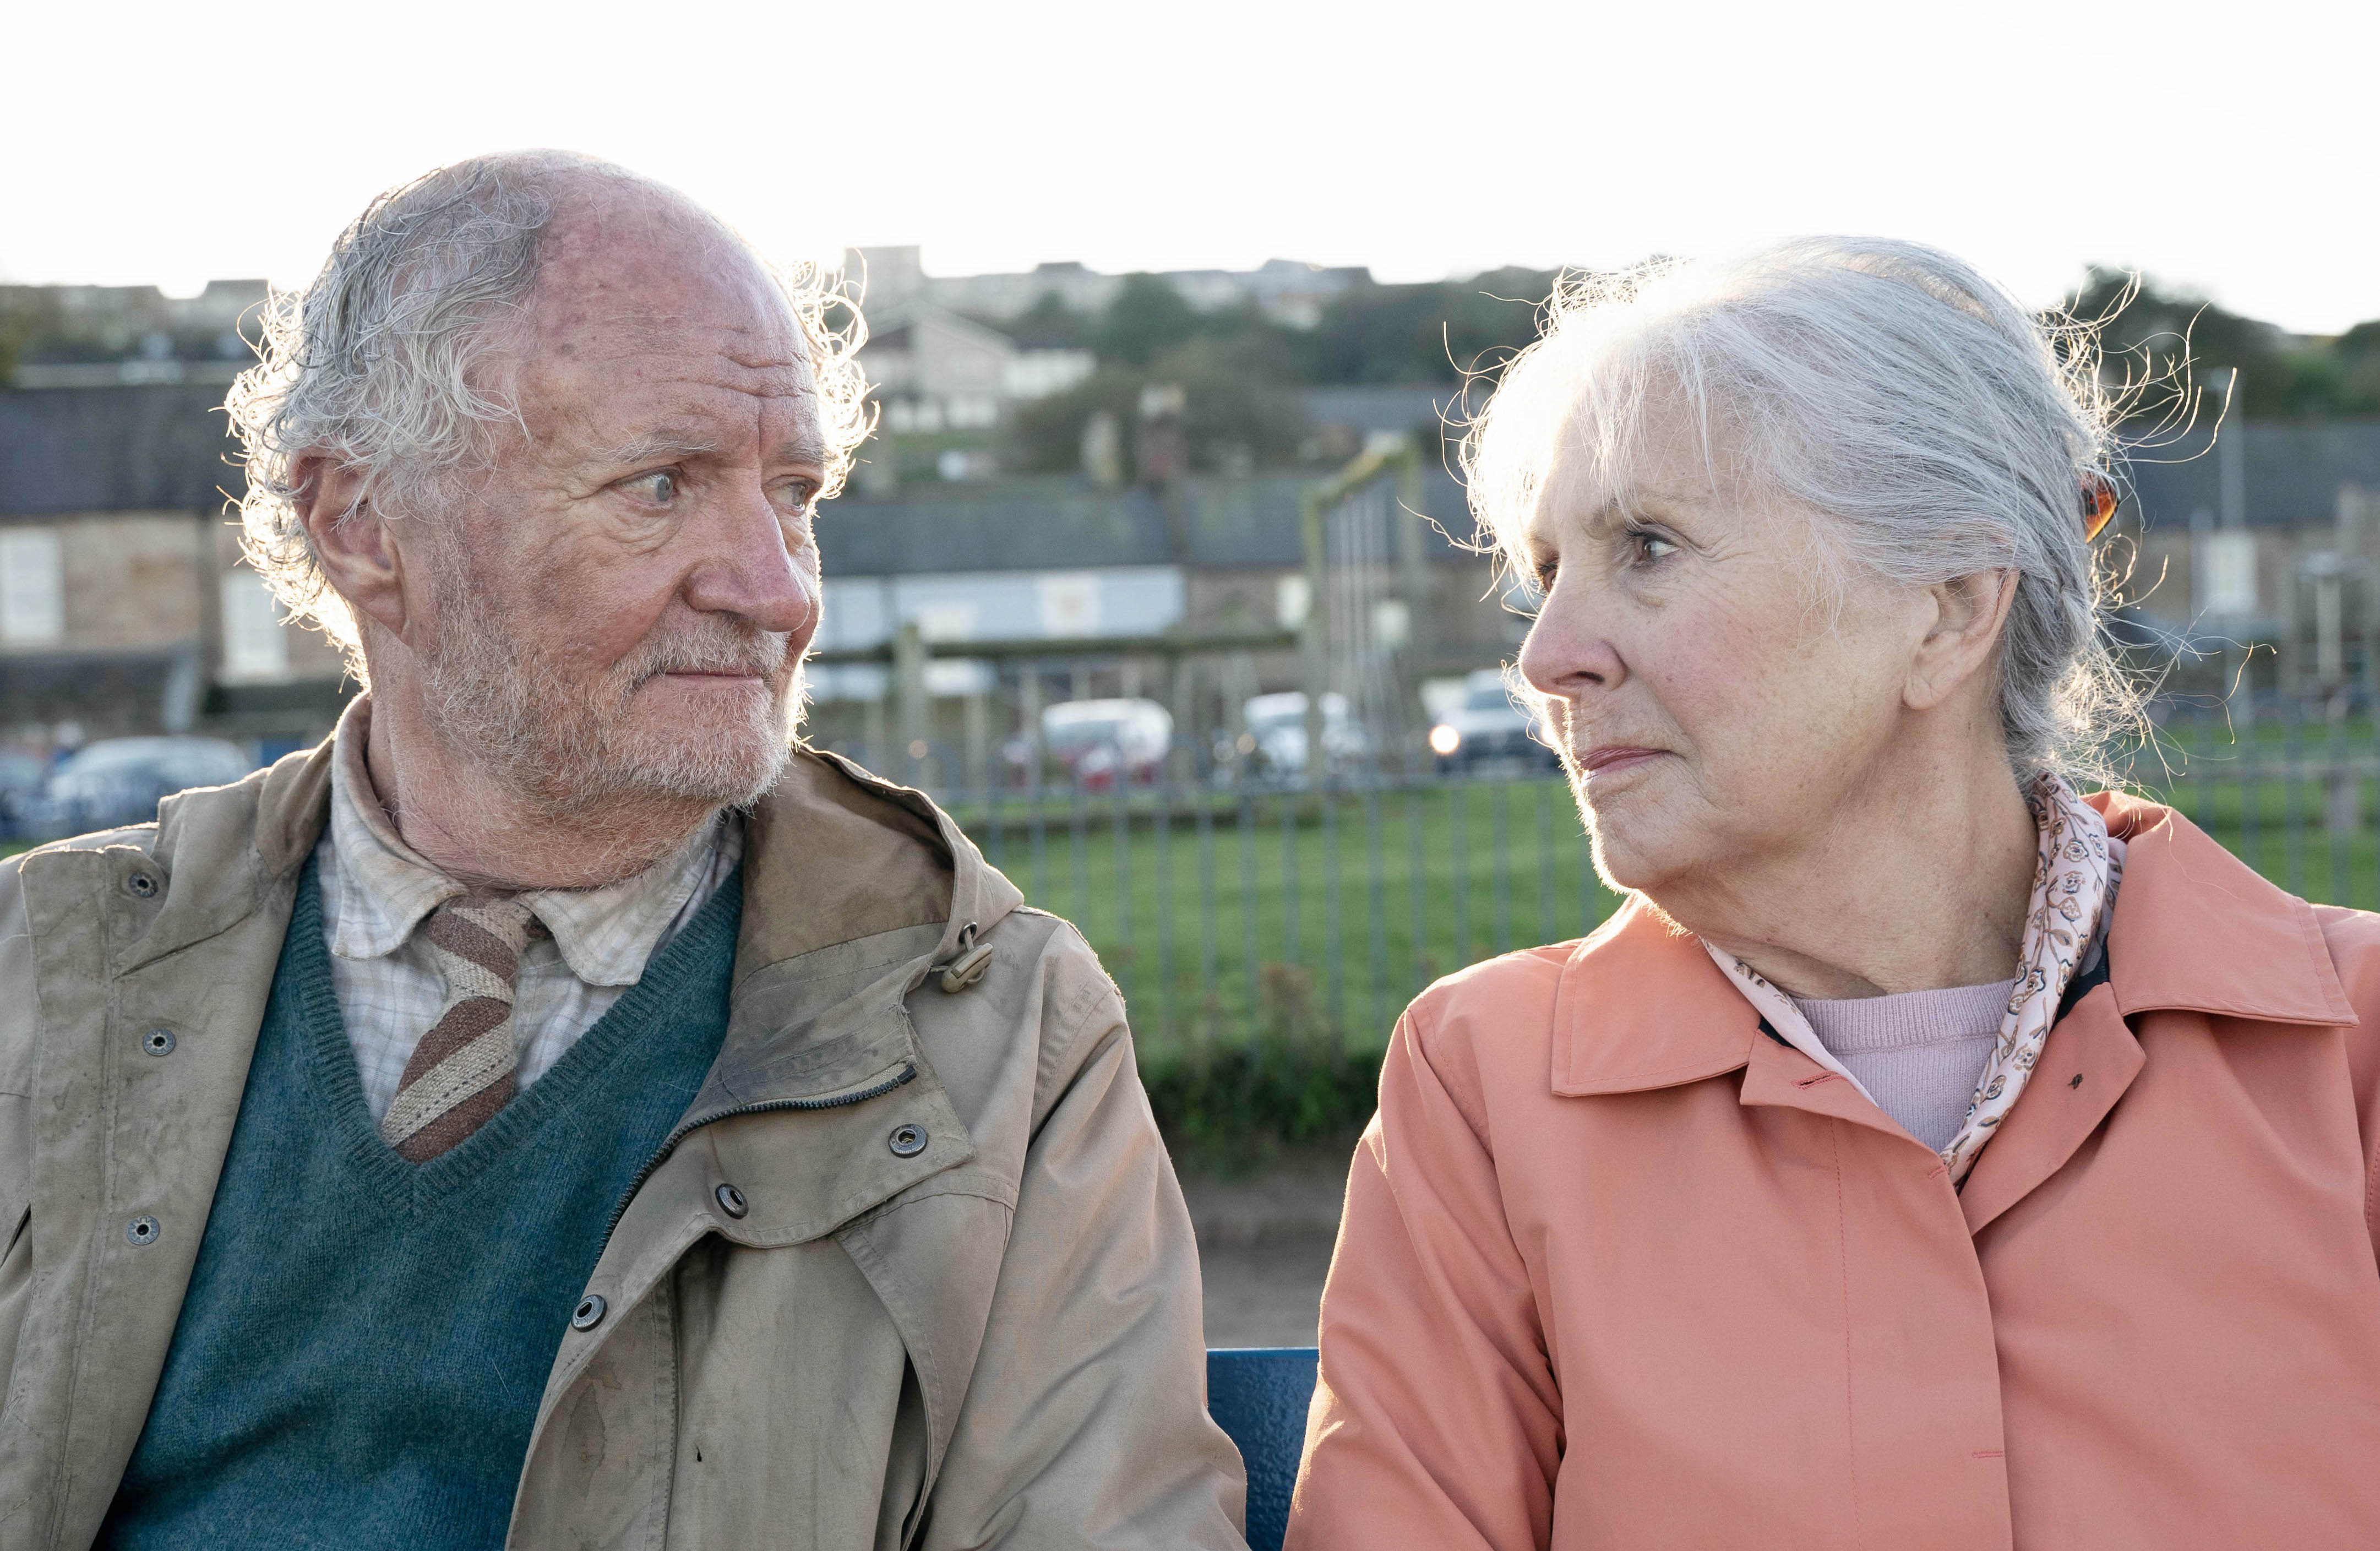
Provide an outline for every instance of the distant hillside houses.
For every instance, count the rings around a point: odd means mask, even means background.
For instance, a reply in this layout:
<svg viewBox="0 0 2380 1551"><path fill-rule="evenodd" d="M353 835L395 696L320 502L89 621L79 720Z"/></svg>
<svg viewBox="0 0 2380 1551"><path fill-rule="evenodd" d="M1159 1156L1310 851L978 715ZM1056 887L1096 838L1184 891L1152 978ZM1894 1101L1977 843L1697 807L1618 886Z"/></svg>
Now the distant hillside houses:
<svg viewBox="0 0 2380 1551"><path fill-rule="evenodd" d="M846 272L856 285L864 281L868 307L922 299L947 310L997 321L1016 320L1051 297L1074 313L1089 316L1104 310L1124 285L1124 276L1095 272L1075 261L1045 262L1027 272L934 277L924 273L918 247L901 246L852 248L846 258ZM1328 303L1350 288L1370 282L1366 267L1324 267L1274 258L1254 271L1194 270L1160 272L1158 277L1171 285L1193 308L1203 312L1251 305L1271 321L1294 328L1314 328Z"/></svg>
<svg viewBox="0 0 2380 1551"><path fill-rule="evenodd" d="M996 325L1052 297L1089 314L1122 283L1075 265L1046 265L1018 275L927 277L913 248L866 250L872 339L863 357L880 412L881 441L865 451L853 488L820 516L828 600L817 690L822 702L877 694L883 677L868 660L910 623L945 657L966 641L1143 639L1168 633L1281 632L1306 607L1299 508L1304 492L1365 447L1403 436L1422 448L1432 667L1448 671L1507 660L1523 627L1487 560L1467 546L1474 525L1436 437L1462 391L1452 384L1278 386L1281 411L1302 427L1295 462L1190 465L1178 452L1180 405L1155 384L1091 426L1080 467L1026 475L1003 455L1000 431L1029 404L1080 384L1098 369L1088 351L1029 348ZM242 488L220 408L225 386L248 357L240 321L264 296L263 283L243 280L176 300L146 287L0 287L0 309L50 320L0 393L0 738L11 728L77 716L98 733L203 725L263 740L298 739L327 728L344 695L336 655L317 636L285 625L258 577L240 564L225 506ZM2256 420L2132 447L2122 518L2105 552L2130 557L2129 598L2160 619L2282 636L2324 609L2346 609L2348 635L2380 636L2380 419ZM1188 272L1164 278L1202 306L1258 308L1292 319L1363 279L1363 272L1274 263L1251 273ZM1293 652L1256 652L1232 684L1254 692L1298 685ZM1076 692L1115 692L1142 679L1120 656L1067 669Z"/></svg>

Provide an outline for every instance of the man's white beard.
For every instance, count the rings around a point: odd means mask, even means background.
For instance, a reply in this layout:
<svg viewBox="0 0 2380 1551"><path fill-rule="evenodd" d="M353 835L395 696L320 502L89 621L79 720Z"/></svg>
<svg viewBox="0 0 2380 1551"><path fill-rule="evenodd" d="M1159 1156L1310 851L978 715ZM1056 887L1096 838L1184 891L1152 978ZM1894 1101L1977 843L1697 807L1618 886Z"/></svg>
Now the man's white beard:
<svg viewBox="0 0 2380 1551"><path fill-rule="evenodd" d="M425 699L444 743L540 806L560 813L635 798L703 802L713 807L749 806L773 786L786 764L803 697L799 664L783 675L788 638L718 614L700 615L687 629L650 639L592 683L572 682L553 661L537 658L511 635L506 621L465 577L440 576L437 638L422 665ZM665 728L638 725L629 708L638 687L667 672L748 673L773 685L783 676L783 694L748 696L742 709Z"/></svg>

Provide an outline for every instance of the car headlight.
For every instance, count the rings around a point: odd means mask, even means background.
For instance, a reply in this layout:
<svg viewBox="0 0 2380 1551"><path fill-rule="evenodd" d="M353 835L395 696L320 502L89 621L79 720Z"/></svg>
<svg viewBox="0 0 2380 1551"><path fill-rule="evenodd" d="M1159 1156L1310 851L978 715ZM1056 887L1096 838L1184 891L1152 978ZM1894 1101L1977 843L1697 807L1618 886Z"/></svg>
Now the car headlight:
<svg viewBox="0 0 2380 1551"><path fill-rule="evenodd" d="M1457 752L1463 743L1463 736L1460 731L1451 725L1441 723L1433 727L1428 735L1428 745L1433 751L1442 757L1451 756Z"/></svg>

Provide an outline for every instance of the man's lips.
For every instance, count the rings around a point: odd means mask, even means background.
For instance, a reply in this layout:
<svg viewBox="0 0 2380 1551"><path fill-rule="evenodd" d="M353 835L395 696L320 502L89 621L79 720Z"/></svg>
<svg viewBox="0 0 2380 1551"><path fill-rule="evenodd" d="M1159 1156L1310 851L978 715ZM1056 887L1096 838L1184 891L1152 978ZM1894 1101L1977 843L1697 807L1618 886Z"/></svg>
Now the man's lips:
<svg viewBox="0 0 2380 1551"><path fill-rule="evenodd" d="M1651 758L1666 751L1637 745L1603 745L1590 750L1580 757L1578 762L1583 771L1591 774Z"/></svg>

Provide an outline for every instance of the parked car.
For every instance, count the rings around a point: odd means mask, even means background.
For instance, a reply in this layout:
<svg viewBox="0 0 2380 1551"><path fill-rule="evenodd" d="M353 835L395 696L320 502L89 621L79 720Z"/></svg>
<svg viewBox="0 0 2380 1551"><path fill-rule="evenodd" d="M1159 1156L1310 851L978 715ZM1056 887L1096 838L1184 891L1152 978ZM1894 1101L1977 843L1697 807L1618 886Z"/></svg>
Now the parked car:
<svg viewBox="0 0 2380 1551"><path fill-rule="evenodd" d="M1515 700L1500 670L1483 670L1467 674L1463 700L1430 729L1427 741L1441 771L1468 770L1486 763L1512 760L1531 768L1560 769L1560 759L1552 745L1553 738L1535 711Z"/></svg>
<svg viewBox="0 0 2380 1551"><path fill-rule="evenodd" d="M19 751L0 751L0 837L15 838L26 835L25 821L30 809L40 801L48 775L48 763L35 755Z"/></svg>
<svg viewBox="0 0 2380 1551"><path fill-rule="evenodd" d="M1111 789L1121 782L1153 785L1160 778L1172 745L1173 726L1172 715L1158 702L1144 698L1110 698L1065 702L1047 708L1041 715L1042 740L1050 757L1063 767L1077 785L1095 790ZM1028 775L1032 753L1030 743L1021 740L1008 746L1009 761L1020 779Z"/></svg>
<svg viewBox="0 0 2380 1551"><path fill-rule="evenodd" d="M90 744L66 759L49 779L40 797L26 803L21 828L26 834L52 837L152 821L161 798L188 788L226 784L247 776L256 764L240 746L220 739L192 736L112 738Z"/></svg>
<svg viewBox="0 0 2380 1551"><path fill-rule="evenodd" d="M1260 781L1295 781L1306 776L1308 762L1305 693L1293 691L1253 697L1244 706L1245 737L1240 746L1242 777ZM1322 739L1327 770L1342 772L1368 759L1373 747L1368 731L1352 716L1345 695L1327 691L1322 697Z"/></svg>

